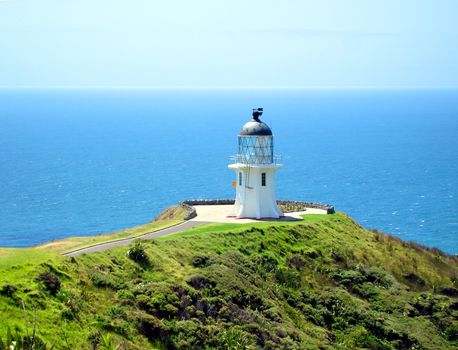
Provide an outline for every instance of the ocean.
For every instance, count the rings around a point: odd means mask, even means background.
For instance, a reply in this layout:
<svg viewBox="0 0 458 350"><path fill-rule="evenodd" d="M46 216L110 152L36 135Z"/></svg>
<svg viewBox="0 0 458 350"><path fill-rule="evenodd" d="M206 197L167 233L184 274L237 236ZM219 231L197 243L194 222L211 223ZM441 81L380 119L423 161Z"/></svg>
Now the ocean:
<svg viewBox="0 0 458 350"><path fill-rule="evenodd" d="M346 212L366 228L376 228L404 239L439 248L449 253L458 254L458 90L448 89L417 90L299 89L124 89L0 90L0 247L26 247L75 235L93 235L122 229L150 221L165 208L183 199L216 198L233 198L234 173L227 168L229 156L236 153L238 131L251 117L251 108L264 107L263 120L271 126L275 137L275 154L281 155L284 166L277 174L277 198L282 199L313 201L333 204L337 210Z"/></svg>

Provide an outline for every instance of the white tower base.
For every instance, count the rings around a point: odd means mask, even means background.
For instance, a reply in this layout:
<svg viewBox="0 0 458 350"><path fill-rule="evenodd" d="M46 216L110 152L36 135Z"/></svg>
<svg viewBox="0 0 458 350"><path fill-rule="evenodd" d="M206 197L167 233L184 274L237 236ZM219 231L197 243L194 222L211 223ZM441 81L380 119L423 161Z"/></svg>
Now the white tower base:
<svg viewBox="0 0 458 350"><path fill-rule="evenodd" d="M278 218L284 215L276 204L275 185L275 171L283 166L280 164L273 164L251 165L240 163L230 164L229 168L235 170L237 182L236 189L236 198L234 206L233 216L240 218L254 218L258 219L265 218Z"/></svg>

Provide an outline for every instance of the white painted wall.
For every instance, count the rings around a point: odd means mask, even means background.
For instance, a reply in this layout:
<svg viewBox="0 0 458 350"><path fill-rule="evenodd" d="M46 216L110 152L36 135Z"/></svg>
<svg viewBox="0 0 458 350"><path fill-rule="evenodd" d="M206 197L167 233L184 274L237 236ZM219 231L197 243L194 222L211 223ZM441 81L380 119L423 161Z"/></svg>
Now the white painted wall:
<svg viewBox="0 0 458 350"><path fill-rule="evenodd" d="M233 215L239 218L277 218L283 215L276 203L275 182L275 171L283 166L278 164L262 165L250 165L239 163L229 165L229 168L235 170L237 183L236 190L236 198ZM266 186L262 186L262 173L266 173ZM241 171L243 178L241 187L239 181L239 174Z"/></svg>

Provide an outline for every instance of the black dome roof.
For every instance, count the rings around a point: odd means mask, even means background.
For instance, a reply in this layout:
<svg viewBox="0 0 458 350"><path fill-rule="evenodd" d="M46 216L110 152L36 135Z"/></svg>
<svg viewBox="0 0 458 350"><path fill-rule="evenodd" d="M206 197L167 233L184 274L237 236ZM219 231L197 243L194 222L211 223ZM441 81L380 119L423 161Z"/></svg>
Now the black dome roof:
<svg viewBox="0 0 458 350"><path fill-rule="evenodd" d="M245 124L240 131L239 135L244 136L267 136L272 135L272 132L268 125L263 122L259 121L260 120L257 121L253 119L253 120Z"/></svg>
<svg viewBox="0 0 458 350"><path fill-rule="evenodd" d="M244 136L271 136L272 132L268 125L263 122L259 119L263 112L262 107L257 109L253 109L253 119L249 122L244 125L240 131L239 135Z"/></svg>

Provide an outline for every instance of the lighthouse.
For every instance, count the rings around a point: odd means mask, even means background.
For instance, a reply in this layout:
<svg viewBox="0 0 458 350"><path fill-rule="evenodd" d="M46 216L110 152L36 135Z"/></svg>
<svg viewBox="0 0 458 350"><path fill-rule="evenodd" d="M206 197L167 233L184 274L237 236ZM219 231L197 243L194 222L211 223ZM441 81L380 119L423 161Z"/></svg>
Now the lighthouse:
<svg viewBox="0 0 458 350"><path fill-rule="evenodd" d="M236 188L236 197L233 211L233 215L238 218L278 218L284 215L276 204L275 183L275 173L283 165L276 163L277 157L274 157L273 149L274 145L272 132L268 125L261 121L260 118L263 112L262 108L253 109L253 119L245 124L240 131L238 137L238 154L232 157L233 163L227 167L234 170L236 174L236 180L234 184Z"/></svg>

